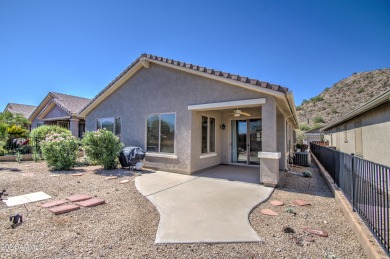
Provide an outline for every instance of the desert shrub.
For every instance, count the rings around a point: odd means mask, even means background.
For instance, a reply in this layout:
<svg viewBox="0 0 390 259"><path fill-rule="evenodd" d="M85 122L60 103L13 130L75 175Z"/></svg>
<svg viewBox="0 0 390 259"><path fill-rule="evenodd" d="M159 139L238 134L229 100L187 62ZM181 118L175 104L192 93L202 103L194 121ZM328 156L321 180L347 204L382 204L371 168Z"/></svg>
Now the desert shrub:
<svg viewBox="0 0 390 259"><path fill-rule="evenodd" d="M68 170L74 167L76 162L79 145L79 140L76 138L66 133L62 133L58 134L54 133L56 134L49 135L45 140L41 141L41 146L42 154L47 163L49 167L51 167L56 170Z"/></svg>
<svg viewBox="0 0 390 259"><path fill-rule="evenodd" d="M307 99L303 99L301 105L306 104L304 103L308 103L308 100Z"/></svg>
<svg viewBox="0 0 390 259"><path fill-rule="evenodd" d="M22 161L22 157L23 158L21 153L19 152L17 152L15 156L16 161L19 163Z"/></svg>
<svg viewBox="0 0 390 259"><path fill-rule="evenodd" d="M32 159L36 162L37 162L41 159L41 155L37 152L33 152L32 155Z"/></svg>
<svg viewBox="0 0 390 259"><path fill-rule="evenodd" d="M310 99L310 101L315 102L313 103L319 102L324 100L324 98L318 95L319 96L316 96Z"/></svg>
<svg viewBox="0 0 390 259"><path fill-rule="evenodd" d="M301 131L305 131L310 130L310 126L306 124L299 124L299 128Z"/></svg>
<svg viewBox="0 0 390 259"><path fill-rule="evenodd" d="M315 118L314 116L313 122L317 124L321 123L325 123L324 119L322 117L318 116L316 116Z"/></svg>
<svg viewBox="0 0 390 259"><path fill-rule="evenodd" d="M98 131L90 132L86 132L82 140L86 156L90 158L91 160L96 162L104 167L104 169L115 169L117 165L117 157L120 151L124 145L120 141L118 137L114 135L111 131L104 129L99 129Z"/></svg>
<svg viewBox="0 0 390 259"><path fill-rule="evenodd" d="M364 87L362 87L358 89L357 92L358 94L362 94L361 93L365 92L365 91Z"/></svg>
<svg viewBox="0 0 390 259"><path fill-rule="evenodd" d="M32 130L30 134L31 141L31 145L34 149L35 152L41 153L40 142L46 139L49 135L56 134L65 134L71 136L71 132L67 129L54 125L44 125L39 127Z"/></svg>

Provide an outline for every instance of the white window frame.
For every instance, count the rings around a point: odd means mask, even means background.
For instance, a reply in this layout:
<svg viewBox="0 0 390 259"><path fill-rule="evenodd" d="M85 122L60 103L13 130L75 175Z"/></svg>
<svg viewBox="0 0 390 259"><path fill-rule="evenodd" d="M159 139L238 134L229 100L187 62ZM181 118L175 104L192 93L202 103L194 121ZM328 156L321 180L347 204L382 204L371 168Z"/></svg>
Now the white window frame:
<svg viewBox="0 0 390 259"><path fill-rule="evenodd" d="M202 150L202 146L201 149L201 157L210 157L205 155L215 156L214 155L216 152L216 118L212 116L205 115L201 115L201 145L202 143L202 138L203 138L202 134L203 134L202 130L203 124L202 126L203 121L203 117L206 117L207 119L207 149L206 153L203 153ZM210 151L210 118L214 119L214 151Z"/></svg>
<svg viewBox="0 0 390 259"><path fill-rule="evenodd" d="M176 153L176 148L177 128L177 116L176 112L168 112L164 113L152 113L146 114L145 133L145 150L147 151L146 155L149 156L161 157L168 158L177 158ZM172 153L160 152L161 148L161 143L160 139L161 131L161 115L173 115L171 114L175 115L175 119L174 124L175 122L174 129L174 148L173 146L174 152ZM148 123L148 117L153 115L157 115L159 118L159 129L158 135L159 133L158 140L158 151L148 151L147 148L148 139L147 141Z"/></svg>
<svg viewBox="0 0 390 259"><path fill-rule="evenodd" d="M96 118L95 129L96 130L98 130L98 121L102 119L113 119L114 123L114 127L113 131L115 132L111 132L116 136L119 136L120 138L122 131L122 117L120 116L116 116L118 117L106 117ZM120 119L121 128L120 130L120 134L116 134L116 119Z"/></svg>

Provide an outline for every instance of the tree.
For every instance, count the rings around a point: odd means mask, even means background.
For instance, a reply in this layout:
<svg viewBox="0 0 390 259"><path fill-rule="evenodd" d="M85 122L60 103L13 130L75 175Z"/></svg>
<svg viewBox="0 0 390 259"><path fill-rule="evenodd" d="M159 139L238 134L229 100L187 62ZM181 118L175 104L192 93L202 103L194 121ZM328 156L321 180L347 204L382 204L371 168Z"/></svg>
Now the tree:
<svg viewBox="0 0 390 259"><path fill-rule="evenodd" d="M0 122L2 122L7 124L10 126L16 125L22 127L26 127L30 124L31 124L27 119L20 114L14 114L10 112L7 111L7 112L0 113Z"/></svg>

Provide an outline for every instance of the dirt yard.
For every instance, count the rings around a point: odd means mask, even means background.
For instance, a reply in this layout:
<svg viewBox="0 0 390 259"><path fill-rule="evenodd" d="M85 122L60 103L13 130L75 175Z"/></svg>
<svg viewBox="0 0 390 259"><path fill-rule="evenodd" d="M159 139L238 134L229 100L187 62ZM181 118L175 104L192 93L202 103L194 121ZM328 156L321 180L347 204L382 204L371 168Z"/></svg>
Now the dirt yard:
<svg viewBox="0 0 390 259"><path fill-rule="evenodd" d="M8 208L4 203L0 203L0 257L36 258L70 257L94 258L98 257L115 258L366 258L356 237L340 211L316 168L309 168L313 173L313 178L305 178L296 175L284 173L279 186L268 201L255 208L249 217L252 227L264 241L257 243L210 244L178 244L156 245L154 242L159 220L158 211L147 199L138 192L134 184L135 177L140 177L126 170L119 169L111 171L105 171L96 166L79 167L74 170L65 172L49 171L45 163L21 162L0 163L0 189L6 189L11 197L41 191L50 195L53 199ZM62 199L75 194L86 194L105 199L106 204L91 208L83 208L66 214L55 216L46 209L36 206L48 201ZM10 228L9 216L22 213L25 222L14 229ZM318 228L328 232L330 237L321 237L303 232L304 227ZM278 212L279 216L266 216L261 214L260 209L268 208ZM310 201L313 205L305 206L292 205L295 198ZM276 200L285 202L285 206L277 207L270 206L269 201ZM289 226L296 233L284 233L283 228ZM106 180L106 176L117 175L118 179ZM123 185L118 182L126 179L131 180ZM83 173L83 176L71 176L76 173Z"/></svg>

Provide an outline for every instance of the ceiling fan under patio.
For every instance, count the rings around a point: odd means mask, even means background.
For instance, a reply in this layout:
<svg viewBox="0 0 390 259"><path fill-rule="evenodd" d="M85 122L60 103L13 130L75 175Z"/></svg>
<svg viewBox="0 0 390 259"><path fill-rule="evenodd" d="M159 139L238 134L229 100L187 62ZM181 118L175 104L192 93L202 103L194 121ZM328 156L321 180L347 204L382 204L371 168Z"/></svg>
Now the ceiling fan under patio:
<svg viewBox="0 0 390 259"><path fill-rule="evenodd" d="M236 109L232 111L234 112L229 114L233 114L234 117L240 117L241 115L248 116L248 117L252 115L246 112L242 112L241 110L237 109Z"/></svg>

